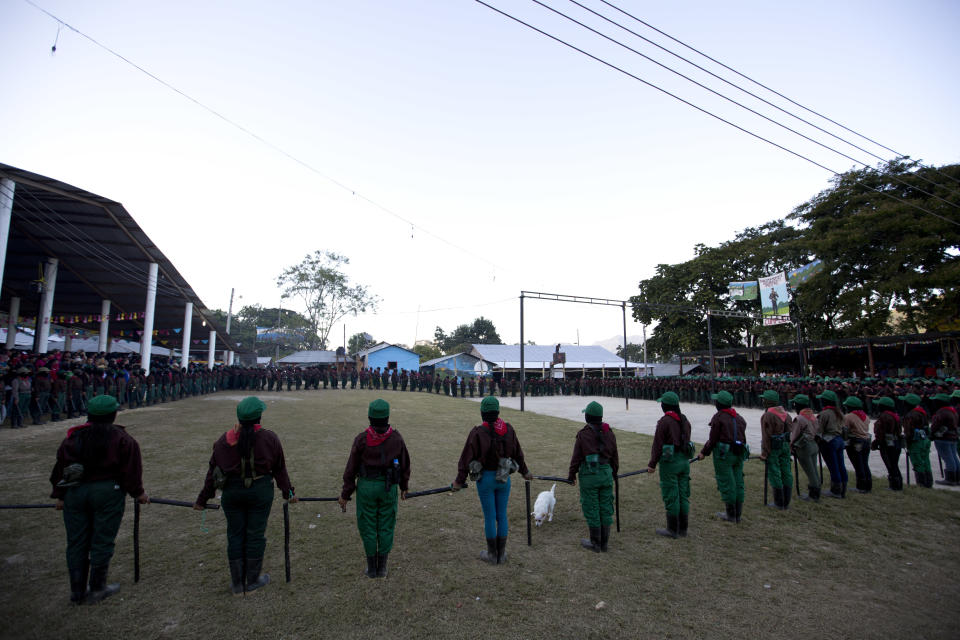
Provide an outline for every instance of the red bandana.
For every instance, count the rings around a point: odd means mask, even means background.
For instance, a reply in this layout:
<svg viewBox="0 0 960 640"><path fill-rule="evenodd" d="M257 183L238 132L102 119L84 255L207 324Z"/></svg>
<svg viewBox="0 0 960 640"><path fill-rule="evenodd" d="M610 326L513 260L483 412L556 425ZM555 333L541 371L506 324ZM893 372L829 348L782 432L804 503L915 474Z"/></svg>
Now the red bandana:
<svg viewBox="0 0 960 640"><path fill-rule="evenodd" d="M912 409L919 412L922 414L926 417L928 416L927 412L921 407L917 406Z"/></svg>
<svg viewBox="0 0 960 640"><path fill-rule="evenodd" d="M735 418L736 418L738 414L736 413L735 409L731 408L725 408L720 410L720 411L728 414Z"/></svg>
<svg viewBox="0 0 960 640"><path fill-rule="evenodd" d="M767 408L768 411L776 416L785 422L790 418L783 408L779 406Z"/></svg>
<svg viewBox="0 0 960 640"><path fill-rule="evenodd" d="M958 412L956 411L958 410L953 407L949 406L946 406L942 408L957 414Z"/></svg>
<svg viewBox="0 0 960 640"><path fill-rule="evenodd" d="M239 437L240 425L238 424L231 429L226 432L225 433L227 443L231 446L235 446L239 442ZM258 431L262 428L260 424L254 424L254 432Z"/></svg>
<svg viewBox="0 0 960 640"><path fill-rule="evenodd" d="M495 432L498 436L504 436L507 431L507 425L502 419L498 418L492 427ZM490 424L486 422L482 422L484 427L491 428Z"/></svg>
<svg viewBox="0 0 960 640"><path fill-rule="evenodd" d="M71 437L75 432L91 425L92 423L88 422L83 424L77 425L68 429L67 434L67 438Z"/></svg>
<svg viewBox="0 0 960 640"><path fill-rule="evenodd" d="M867 422L867 416L865 412L861 410L855 410L850 413L852 413L861 419L862 421Z"/></svg>
<svg viewBox="0 0 960 640"><path fill-rule="evenodd" d="M382 434L377 433L372 426L368 426L366 430L366 444L370 447L375 447L381 444L390 436L393 431L392 426L388 425L388 429Z"/></svg>
<svg viewBox="0 0 960 640"><path fill-rule="evenodd" d="M886 410L882 413L889 415L895 419L898 424L900 421L900 416L894 412L892 411Z"/></svg>
<svg viewBox="0 0 960 640"><path fill-rule="evenodd" d="M669 416L678 422L682 422L679 414L673 411L667 411L663 413L668 416Z"/></svg>

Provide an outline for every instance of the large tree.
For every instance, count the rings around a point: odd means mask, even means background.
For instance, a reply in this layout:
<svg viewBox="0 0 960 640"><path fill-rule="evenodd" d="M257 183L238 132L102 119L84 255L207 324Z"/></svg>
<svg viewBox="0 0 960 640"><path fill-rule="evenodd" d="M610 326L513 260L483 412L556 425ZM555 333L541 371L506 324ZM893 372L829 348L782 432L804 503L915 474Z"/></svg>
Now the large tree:
<svg viewBox="0 0 960 640"><path fill-rule="evenodd" d="M956 215L960 201L960 165L926 169L907 159L894 160L879 167L852 171L834 178L831 187L795 209L786 219L747 229L716 247L696 246L694 259L681 263L657 265L654 277L639 282L640 293L632 298L634 318L643 323L658 322L648 342L648 351L665 358L683 351L705 350L708 346L706 315L707 309L729 310L760 314L757 301L731 301L727 294L727 282L754 280L758 277L798 267L817 257L825 263L825 269L797 288L790 314L801 321L808 340L960 328L960 215ZM714 347L772 344L795 341L794 327L787 325L765 328L750 319L712 317Z"/></svg>
<svg viewBox="0 0 960 640"><path fill-rule="evenodd" d="M353 335L348 339L347 349L349 354L355 354L362 350L369 348L377 344L376 340L369 333L361 332Z"/></svg>
<svg viewBox="0 0 960 640"><path fill-rule="evenodd" d="M379 298L371 293L367 287L362 285L351 286L348 277L343 271L343 267L350 263L348 258L333 252L319 250L307 255L299 264L286 268L276 280L284 299L296 299L302 303L309 323L307 341L310 348L326 348L330 332L334 324L350 313L356 314L376 309Z"/></svg>
<svg viewBox="0 0 960 640"><path fill-rule="evenodd" d="M457 326L452 333L448 334L439 326L435 329L435 344L446 354L469 351L472 344L503 344L492 321L482 316L474 320L472 324L464 324Z"/></svg>

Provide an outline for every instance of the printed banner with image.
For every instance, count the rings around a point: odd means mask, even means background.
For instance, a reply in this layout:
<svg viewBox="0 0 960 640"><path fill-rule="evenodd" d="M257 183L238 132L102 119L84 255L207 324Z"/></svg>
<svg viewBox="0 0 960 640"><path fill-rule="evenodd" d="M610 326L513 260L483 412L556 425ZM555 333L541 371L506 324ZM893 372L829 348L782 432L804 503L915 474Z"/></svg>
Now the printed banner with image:
<svg viewBox="0 0 960 640"><path fill-rule="evenodd" d="M823 270L825 266L819 258L799 268L788 271L788 284L791 289L797 289L799 285L804 283L815 275Z"/></svg>
<svg viewBox="0 0 960 640"><path fill-rule="evenodd" d="M786 276L784 271L770 276L763 277L758 280L763 322L765 326L790 323L789 308L789 302Z"/></svg>
<svg viewBox="0 0 960 640"><path fill-rule="evenodd" d="M749 281L747 282L730 282L728 285L728 293L731 300L739 301L744 300L756 300L758 297L758 285L757 281Z"/></svg>

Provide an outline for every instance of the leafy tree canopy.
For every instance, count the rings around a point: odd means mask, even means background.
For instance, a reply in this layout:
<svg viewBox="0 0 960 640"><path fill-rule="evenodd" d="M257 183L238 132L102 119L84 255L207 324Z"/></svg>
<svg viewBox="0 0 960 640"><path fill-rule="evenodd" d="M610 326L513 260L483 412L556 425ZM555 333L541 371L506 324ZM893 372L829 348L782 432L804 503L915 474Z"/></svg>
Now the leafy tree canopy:
<svg viewBox="0 0 960 640"><path fill-rule="evenodd" d="M441 357L443 354L441 350L437 346L430 344L420 344L414 346L411 350L420 355L420 363L430 360Z"/></svg>
<svg viewBox="0 0 960 640"><path fill-rule="evenodd" d="M360 351L376 345L377 342L370 334L361 332L353 335L349 338L347 346L349 354L355 354Z"/></svg>
<svg viewBox="0 0 960 640"><path fill-rule="evenodd" d="M740 311L760 315L757 301L731 301L726 291L729 281L745 281L801 266L818 257L827 267L797 289L790 314L801 321L807 339L814 340L960 328L960 231L958 209L960 202L960 165L923 169L917 162L901 158L878 167L851 171L832 179L832 186L798 207L785 219L746 229L717 247L696 246L694 259L681 263L657 265L654 277L639 282L640 294L631 298L634 319L643 323L658 322L648 342L648 351L663 359L684 351L706 350L707 346L707 309ZM795 341L795 329L791 324L764 328L752 319L711 317L714 347L772 344Z"/></svg>
<svg viewBox="0 0 960 640"><path fill-rule="evenodd" d="M361 285L351 286L348 277L342 270L350 261L347 257L328 251L318 251L308 255L299 264L286 268L277 279L277 284L283 292L283 299L297 299L305 308L304 316L308 319L308 333L306 341L310 348L326 348L330 332L334 324L347 315L375 310L380 299L371 293L367 287Z"/></svg>
<svg viewBox="0 0 960 640"><path fill-rule="evenodd" d="M493 322L481 316L471 324L461 324L450 334L445 333L441 327L437 327L435 331L435 342L445 355L470 350L473 343L494 344L503 344Z"/></svg>

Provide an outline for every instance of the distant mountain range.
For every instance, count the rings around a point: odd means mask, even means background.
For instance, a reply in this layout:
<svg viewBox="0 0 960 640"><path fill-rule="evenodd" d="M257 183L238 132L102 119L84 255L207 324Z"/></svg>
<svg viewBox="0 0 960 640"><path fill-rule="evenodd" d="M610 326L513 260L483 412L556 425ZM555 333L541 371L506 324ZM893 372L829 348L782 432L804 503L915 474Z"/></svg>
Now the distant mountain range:
<svg viewBox="0 0 960 640"><path fill-rule="evenodd" d="M617 347L622 345L623 339L623 335L615 336L605 340L596 342L593 344L602 346L615 354ZM637 344L643 344L643 335L627 335L628 343Z"/></svg>

